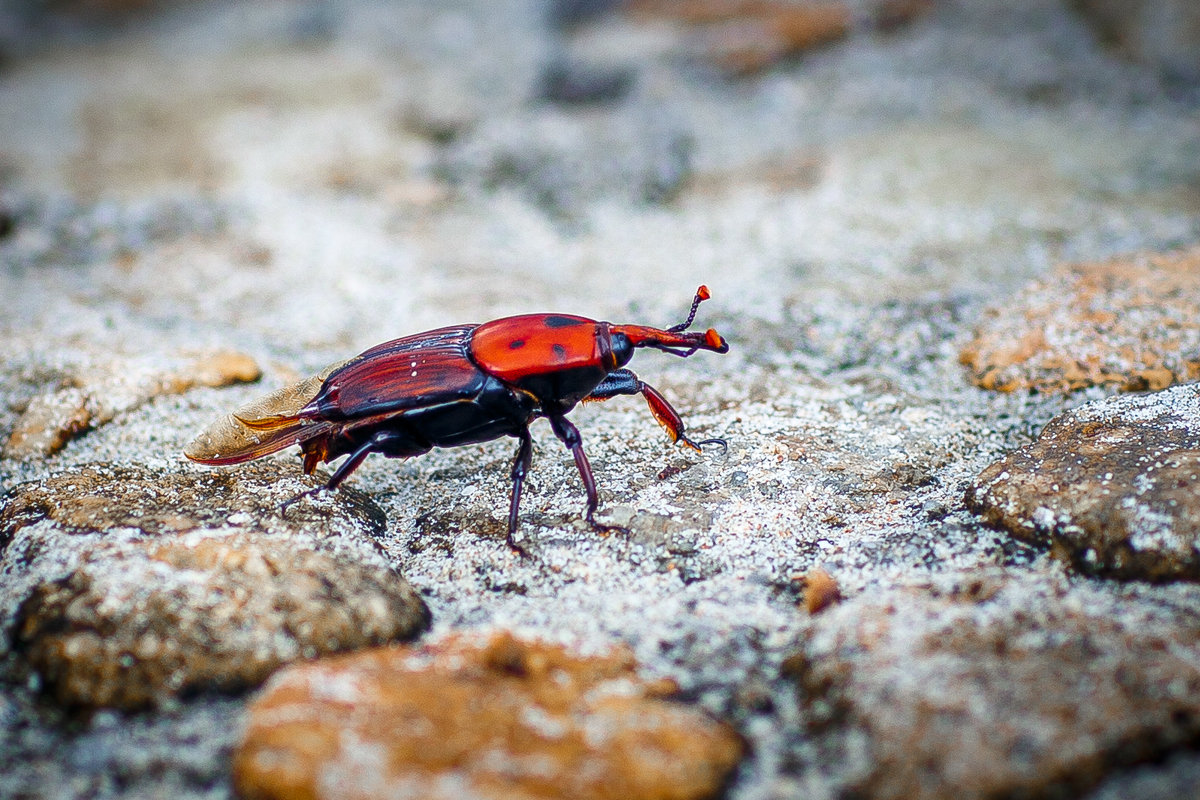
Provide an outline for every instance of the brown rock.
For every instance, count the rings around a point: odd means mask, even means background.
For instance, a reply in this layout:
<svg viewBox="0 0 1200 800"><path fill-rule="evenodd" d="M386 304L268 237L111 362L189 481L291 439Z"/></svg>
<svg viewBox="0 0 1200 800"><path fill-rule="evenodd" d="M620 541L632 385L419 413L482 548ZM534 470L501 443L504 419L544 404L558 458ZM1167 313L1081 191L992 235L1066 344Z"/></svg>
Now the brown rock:
<svg viewBox="0 0 1200 800"><path fill-rule="evenodd" d="M158 473L144 468L88 466L18 488L0 516L0 570L9 580L0 592L0 609L13 609L12 644L60 704L71 706L138 708L194 692L238 689L257 685L282 663L412 637L428 626L428 611L412 587L391 569L369 536L378 530L380 515L360 496L347 503L311 503L280 517L278 502L296 489L292 481L278 487L279 467L264 463L235 471L194 474Z"/></svg>
<svg viewBox="0 0 1200 800"><path fill-rule="evenodd" d="M234 757L234 783L244 798L378 798L548 800L552 798L668 800L713 797L742 755L742 742L729 728L686 706L663 698L674 686L638 679L631 655L623 649L586 657L558 645L523 641L501 633L482 643L457 636L430 647L380 649L291 668L276 675L250 709L246 733Z"/></svg>
<svg viewBox="0 0 1200 800"><path fill-rule="evenodd" d="M1200 247L1175 253L1136 255L1107 262L1064 265L1042 279L1033 282L1009 301L986 311L973 340L962 349L960 357L978 386L999 391L1034 390L1046 392L1066 392L1090 386L1107 386L1124 391L1154 389L1200 377Z"/></svg>
<svg viewBox="0 0 1200 800"><path fill-rule="evenodd" d="M1159 67L1169 77L1193 81L1200 78L1200 7L1192 0L1072 0L1074 4L1096 28L1102 39L1130 58Z"/></svg>
<svg viewBox="0 0 1200 800"><path fill-rule="evenodd" d="M195 357L177 357L163 360L147 358L107 359L73 365L61 378L62 384L33 398L17 422L3 449L3 458L24 459L48 456L59 450L72 438L109 422L119 414L132 410L159 396L183 393L197 386L220 387L239 382L254 382L261 376L261 370L251 356L229 351L215 351Z"/></svg>
<svg viewBox="0 0 1200 800"><path fill-rule="evenodd" d="M133 465L87 464L15 488L0 511L0 554L22 527L43 521L52 523L51 532L104 534L115 529L132 529L144 537L200 529L227 529L235 518L234 528L268 531L315 524L350 536L359 533L377 534L385 523L381 511L362 495L352 490L340 490L337 504L306 504L290 507L286 516L280 515L279 504L297 493L296 470L280 464L261 462L229 469L174 473Z"/></svg>
<svg viewBox="0 0 1200 800"><path fill-rule="evenodd" d="M1120 577L1151 580L1200 579L1200 406L1200 388L1189 384L1146 396L1120 396L1082 406L1055 418L1035 441L985 469L967 491L967 503L991 524L1004 528L1025 541L1051 545L1079 569Z"/></svg>
<svg viewBox="0 0 1200 800"><path fill-rule="evenodd" d="M856 5L840 0L823 0L819 2L795 2L791 0L634 0L629 5L632 12L639 17L663 17L703 28L704 48L712 61L732 73L743 74L758 72L771 66L782 59L845 37L854 28ZM882 28L896 27L929 10L932 4L926 0L884 0L869 4L868 13L873 24Z"/></svg>
<svg viewBox="0 0 1200 800"><path fill-rule="evenodd" d="M804 604L807 611L810 615L817 614L837 602L841 600L840 589L835 579L824 570L819 568L814 568L805 575L804 581L805 585Z"/></svg>
<svg viewBox="0 0 1200 800"><path fill-rule="evenodd" d="M819 731L847 731L859 769L848 788L853 796L880 800L901 799L1075 796L1119 765L1158 757L1200 735L1200 673L1196 668L1196 642L1200 640L1200 596L1189 586L1179 593L1146 586L1118 593L1104 586L1074 585L1034 575L974 573L950 576L940 585L861 595L811 619L803 648L788 664L801 689L805 712Z"/></svg>
<svg viewBox="0 0 1200 800"><path fill-rule="evenodd" d="M88 408L88 396L78 387L68 387L32 398L14 428L1 454L7 458L25 458L35 454L49 454L58 451L72 438L87 430L91 425L93 414Z"/></svg>
<svg viewBox="0 0 1200 800"><path fill-rule="evenodd" d="M249 355L233 351L217 351L198 358L177 375L179 380L188 384L188 388L194 385L217 388L237 383L246 383L258 381L262 373L256 361Z"/></svg>

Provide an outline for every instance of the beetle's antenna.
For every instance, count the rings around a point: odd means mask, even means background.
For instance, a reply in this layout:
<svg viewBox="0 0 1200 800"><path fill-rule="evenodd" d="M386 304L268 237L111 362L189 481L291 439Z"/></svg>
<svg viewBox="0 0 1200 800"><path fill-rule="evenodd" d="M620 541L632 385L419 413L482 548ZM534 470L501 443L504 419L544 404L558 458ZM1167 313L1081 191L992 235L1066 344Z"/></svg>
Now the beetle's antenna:
<svg viewBox="0 0 1200 800"><path fill-rule="evenodd" d="M665 330L672 332L680 332L688 329L691 325L696 315L699 305L705 300L709 299L711 296L707 286L701 285L697 291L691 306L687 319L682 323L670 327Z"/></svg>

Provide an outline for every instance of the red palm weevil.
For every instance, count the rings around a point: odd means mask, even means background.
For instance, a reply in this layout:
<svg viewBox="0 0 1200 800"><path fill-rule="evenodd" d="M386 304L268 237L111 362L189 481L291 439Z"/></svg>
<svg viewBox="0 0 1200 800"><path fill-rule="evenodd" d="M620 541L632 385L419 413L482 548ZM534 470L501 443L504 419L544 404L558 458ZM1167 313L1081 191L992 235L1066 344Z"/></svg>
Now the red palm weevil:
<svg viewBox="0 0 1200 800"><path fill-rule="evenodd" d="M700 286L685 322L665 329L636 325L621 325L563 314L531 314L504 318L482 324L441 328L380 344L351 359L329 366L318 375L274 392L218 420L184 450L188 458L207 465L230 465L262 457L294 444L301 445L304 474L311 474L320 463L348 455L324 486L293 497L283 507L313 492L336 489L372 452L395 458L421 455L436 447L452 447L512 436L519 442L511 473L513 485L508 520L508 545L518 552L525 552L514 542L522 487L532 461L531 421L547 417L554 432L572 454L587 494L586 519L596 530L609 528L594 519L599 497L579 431L565 416L581 401L601 401L620 395L641 394L672 440L699 451L702 444L726 445L723 439L691 440L679 415L659 392L625 368L636 348L648 347L686 358L701 349L725 354L729 344L714 330L688 332L701 302L710 297L707 287Z"/></svg>

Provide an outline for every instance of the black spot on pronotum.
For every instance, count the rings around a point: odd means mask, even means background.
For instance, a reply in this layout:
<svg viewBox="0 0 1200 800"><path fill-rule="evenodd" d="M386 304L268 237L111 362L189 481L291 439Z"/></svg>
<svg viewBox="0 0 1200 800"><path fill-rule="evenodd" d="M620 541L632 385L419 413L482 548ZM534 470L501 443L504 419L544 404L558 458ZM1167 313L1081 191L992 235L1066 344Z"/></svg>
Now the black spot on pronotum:
<svg viewBox="0 0 1200 800"><path fill-rule="evenodd" d="M509 342L509 348L515 350L522 348L527 342L523 339L515 339Z"/></svg>
<svg viewBox="0 0 1200 800"><path fill-rule="evenodd" d="M578 326L584 323L581 319L555 315L550 315L545 318L545 325L549 328L561 328Z"/></svg>
<svg viewBox="0 0 1200 800"><path fill-rule="evenodd" d="M565 360L567 353L566 348L561 344L554 344L552 348L556 358L559 360Z"/></svg>

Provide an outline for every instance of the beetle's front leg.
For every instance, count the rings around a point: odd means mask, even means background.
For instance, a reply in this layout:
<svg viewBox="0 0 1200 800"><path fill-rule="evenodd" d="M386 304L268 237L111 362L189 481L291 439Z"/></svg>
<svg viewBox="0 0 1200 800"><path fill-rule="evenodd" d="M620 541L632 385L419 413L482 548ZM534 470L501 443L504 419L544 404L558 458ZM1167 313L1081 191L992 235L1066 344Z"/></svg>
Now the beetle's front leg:
<svg viewBox="0 0 1200 800"><path fill-rule="evenodd" d="M517 529L520 500L524 481L531 467L532 455L532 442L529 430L525 426L517 435L520 444L512 466L512 479L513 483L508 520L507 541L508 546L515 552L525 558L529 555L527 551L515 542L514 535Z"/></svg>
<svg viewBox="0 0 1200 800"><path fill-rule="evenodd" d="M582 440L577 427L563 416L553 416L548 418L555 434L571 452L584 485L587 498L587 506L586 519L593 529L603 532L607 532L615 530L628 532L624 527L603 524L596 521L594 515L598 507L598 493L590 464L582 446Z"/></svg>
<svg viewBox="0 0 1200 800"><path fill-rule="evenodd" d="M696 442L686 436L684 424L681 417L661 393L638 378L632 371L625 369L612 371L584 400L584 402L605 400L618 395L632 395L641 394L645 399L654 417L667 432L673 442L681 443L699 452L704 444L715 444L727 450L726 440L719 438L711 438Z"/></svg>

